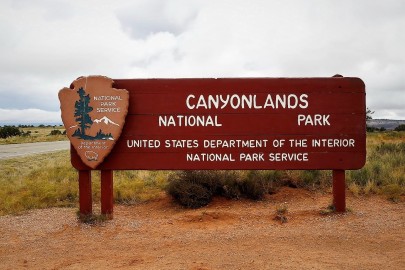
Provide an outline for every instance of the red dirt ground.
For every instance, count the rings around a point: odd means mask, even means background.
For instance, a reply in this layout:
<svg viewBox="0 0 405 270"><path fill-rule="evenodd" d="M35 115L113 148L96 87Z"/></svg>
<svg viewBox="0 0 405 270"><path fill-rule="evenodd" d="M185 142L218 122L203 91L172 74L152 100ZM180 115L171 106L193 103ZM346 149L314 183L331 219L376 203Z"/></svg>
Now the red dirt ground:
<svg viewBox="0 0 405 270"><path fill-rule="evenodd" d="M131 206L115 206L114 219L97 225L90 225L79 223L76 217L76 209L68 208L57 208L31 211L19 216L0 216L0 269L109 269L113 268L130 269L192 269L196 270L221 269L405 269L405 210L403 202L395 204L377 196L365 197L348 196L347 203L351 211L345 214L320 215L320 210L331 202L331 194L323 194L297 189L284 188L276 194L266 197L264 201L255 202L246 200L236 201L217 198L207 207L195 210L187 210L176 205L165 195L152 202ZM288 222L283 224L274 218L277 207L282 204L288 205Z"/></svg>

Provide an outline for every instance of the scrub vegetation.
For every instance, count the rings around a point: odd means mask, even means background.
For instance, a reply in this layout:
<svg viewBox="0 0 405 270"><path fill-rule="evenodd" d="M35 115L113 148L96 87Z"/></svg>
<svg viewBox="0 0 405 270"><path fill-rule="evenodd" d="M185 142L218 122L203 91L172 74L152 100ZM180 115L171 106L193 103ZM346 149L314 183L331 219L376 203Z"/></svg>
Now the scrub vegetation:
<svg viewBox="0 0 405 270"><path fill-rule="evenodd" d="M392 201L399 201L405 194L405 132L380 132L378 133L368 133L367 138L367 159L366 164L362 169L346 172L347 183L350 191L357 195L382 194Z"/></svg>
<svg viewBox="0 0 405 270"><path fill-rule="evenodd" d="M0 160L0 215L19 213L29 209L55 207L69 207L76 206L78 202L78 176L76 170L70 165L70 155L69 151L60 151L58 152L5 160ZM161 194L165 186L168 172L162 171L116 171L114 174L114 196L117 203L130 204L141 202L155 198ZM100 176L98 172L92 172L93 186L93 199L96 204L100 201Z"/></svg>
<svg viewBox="0 0 405 270"><path fill-rule="evenodd" d="M62 126L44 126L46 125L33 126L21 125L17 127L15 126L6 126L0 127L0 145L25 143L42 142L60 141L68 139L65 133L65 128Z"/></svg>
<svg viewBox="0 0 405 270"><path fill-rule="evenodd" d="M230 199L249 198L255 200L264 198L267 194L275 193L280 187L285 186L315 190L331 191L332 171L266 171L114 171L114 198L116 203L125 204L134 204L154 199L160 196L166 191L173 196L175 200L187 207L195 208L208 204L214 196L223 196ZM0 161L0 215L19 213L26 210L37 208L78 206L78 188L77 173L70 163L69 151L58 152ZM346 171L346 181L349 191L358 196L367 196L371 194L381 195L392 201L397 202L403 200L405 193L405 132L380 132L367 134L367 162L363 169L352 171ZM100 179L99 174L96 170L93 174L93 200L96 205L100 199ZM47 130L48 135L53 128Z"/></svg>

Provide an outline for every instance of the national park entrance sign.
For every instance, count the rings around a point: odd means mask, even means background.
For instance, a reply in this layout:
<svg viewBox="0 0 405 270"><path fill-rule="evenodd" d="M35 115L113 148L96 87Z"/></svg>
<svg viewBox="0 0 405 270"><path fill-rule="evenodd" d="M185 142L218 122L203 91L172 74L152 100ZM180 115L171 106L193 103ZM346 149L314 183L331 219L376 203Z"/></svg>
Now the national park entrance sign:
<svg viewBox="0 0 405 270"><path fill-rule="evenodd" d="M364 166L366 157L365 88L362 79L337 76L329 78L230 78L208 79L122 79L114 80L100 76L80 77L72 83L71 88L64 88L59 93L63 120L71 145L71 163L79 172L79 183L80 211L83 215L92 213L91 183L91 170L101 170L101 213L112 214L113 204L112 170L243 170L247 169L258 170L333 170L333 187L334 205L337 211L345 211L345 170L359 169Z"/></svg>

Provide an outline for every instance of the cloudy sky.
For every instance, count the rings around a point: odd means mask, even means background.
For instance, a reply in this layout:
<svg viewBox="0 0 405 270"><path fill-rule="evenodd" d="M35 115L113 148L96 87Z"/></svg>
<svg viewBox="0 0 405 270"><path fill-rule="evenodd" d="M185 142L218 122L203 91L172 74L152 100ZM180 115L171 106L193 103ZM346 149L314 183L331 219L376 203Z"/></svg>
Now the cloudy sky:
<svg viewBox="0 0 405 270"><path fill-rule="evenodd" d="M346 76L362 78L366 85L368 107L375 111L374 118L405 119L405 0L386 0L382 1L364 0L312 0L306 1L274 0L200 0L117 0L113 1L33 0L0 0L0 124L17 123L61 123L57 93L61 88L69 86L74 79L80 76L101 74L112 78L203 77L329 77L338 73Z"/></svg>

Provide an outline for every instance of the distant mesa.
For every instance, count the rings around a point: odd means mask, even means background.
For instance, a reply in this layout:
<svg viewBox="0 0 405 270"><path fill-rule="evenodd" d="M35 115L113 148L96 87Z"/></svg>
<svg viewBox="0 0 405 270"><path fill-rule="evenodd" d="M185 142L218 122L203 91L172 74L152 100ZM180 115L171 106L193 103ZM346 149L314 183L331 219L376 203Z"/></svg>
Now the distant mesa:
<svg viewBox="0 0 405 270"><path fill-rule="evenodd" d="M95 119L93 122L98 124L103 122L103 123L107 125L110 124L118 126L120 125L116 123L111 120L106 116L103 117L99 119Z"/></svg>
<svg viewBox="0 0 405 270"><path fill-rule="evenodd" d="M400 120L382 119L370 119L372 120L367 120L367 126L375 128L384 128L387 130L393 130L398 126L402 124L405 124L405 120Z"/></svg>

